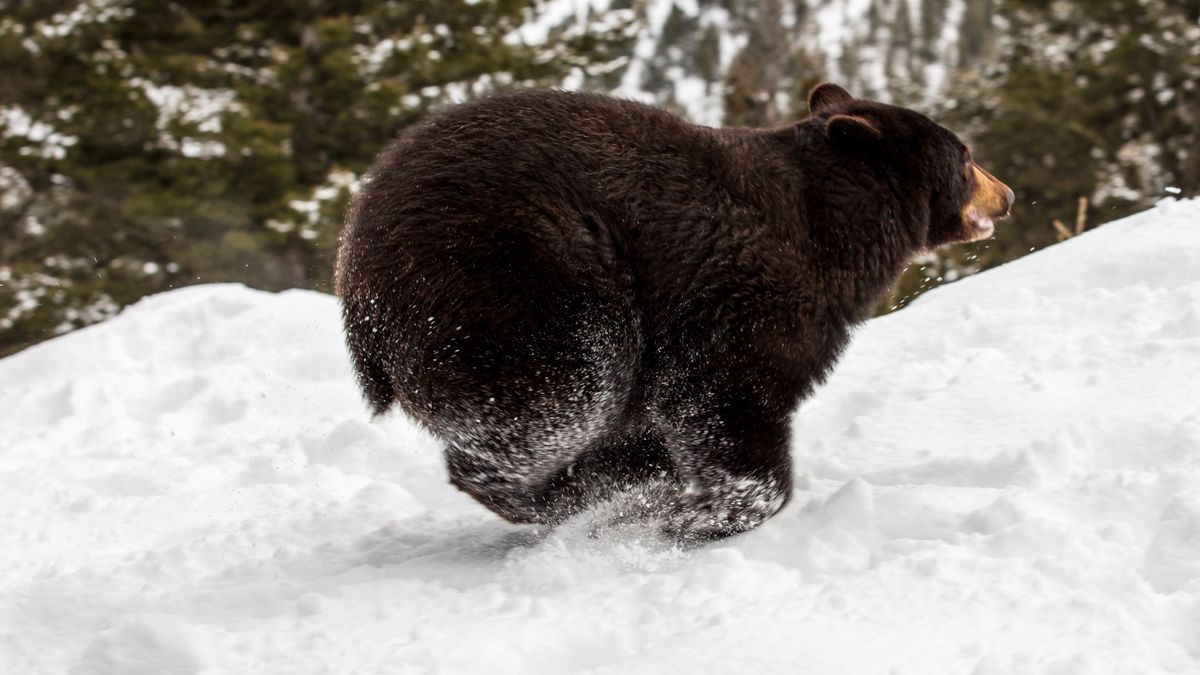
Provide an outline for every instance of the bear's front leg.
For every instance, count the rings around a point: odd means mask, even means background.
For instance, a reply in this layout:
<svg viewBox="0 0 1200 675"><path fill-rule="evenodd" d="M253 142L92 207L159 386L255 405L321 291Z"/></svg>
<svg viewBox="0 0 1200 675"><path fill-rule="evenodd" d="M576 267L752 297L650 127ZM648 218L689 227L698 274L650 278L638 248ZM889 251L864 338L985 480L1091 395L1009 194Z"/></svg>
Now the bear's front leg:
<svg viewBox="0 0 1200 675"><path fill-rule="evenodd" d="M792 484L787 414L754 399L751 392L728 391L718 395L705 395L698 400L679 395L688 392L688 387L675 390L659 409L658 422L679 478L678 491L667 506L663 527L667 534L690 544L713 540L751 530L782 509L790 497Z"/></svg>
<svg viewBox="0 0 1200 675"><path fill-rule="evenodd" d="M734 535L754 529L784 507L790 497L790 478L771 476L739 476L731 474L710 473L703 477L694 479L682 485L678 498L664 519L662 528L664 533L685 543L701 543Z"/></svg>

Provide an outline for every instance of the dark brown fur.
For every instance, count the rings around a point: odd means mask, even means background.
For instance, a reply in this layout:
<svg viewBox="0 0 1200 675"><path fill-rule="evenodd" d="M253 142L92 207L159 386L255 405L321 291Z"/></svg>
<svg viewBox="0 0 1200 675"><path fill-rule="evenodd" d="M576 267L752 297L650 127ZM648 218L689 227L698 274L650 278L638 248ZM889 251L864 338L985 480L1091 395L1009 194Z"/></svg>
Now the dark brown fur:
<svg viewBox="0 0 1200 675"><path fill-rule="evenodd" d="M812 93L813 117L781 129L714 129L692 125L660 109L592 94L538 91L499 94L444 111L406 133L381 156L350 211L336 273L351 353L366 397L377 413L396 403L444 440L452 483L513 522L555 523L621 487L653 482L653 513L668 531L684 537L720 537L754 527L782 507L791 491L787 417L827 375L850 335L917 250L974 237L963 211L984 191L993 199L1000 188L979 185L963 146L951 133L915 112L851 98L839 88L824 84Z"/></svg>

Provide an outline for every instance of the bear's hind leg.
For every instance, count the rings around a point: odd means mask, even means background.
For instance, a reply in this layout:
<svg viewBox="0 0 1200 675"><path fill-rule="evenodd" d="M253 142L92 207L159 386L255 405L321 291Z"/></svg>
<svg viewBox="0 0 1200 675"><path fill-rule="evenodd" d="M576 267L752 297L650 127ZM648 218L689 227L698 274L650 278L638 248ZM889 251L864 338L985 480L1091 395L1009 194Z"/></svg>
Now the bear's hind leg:
<svg viewBox="0 0 1200 675"><path fill-rule="evenodd" d="M623 491L649 484L676 484L678 479L662 441L647 431L612 437L583 452L564 451L553 456L543 452L536 457L514 457L510 449L490 448L467 450L460 447L449 448L447 454L452 484L469 494L497 514L514 523L555 525ZM545 479L545 466L557 466Z"/></svg>
<svg viewBox="0 0 1200 675"><path fill-rule="evenodd" d="M536 462L532 457L514 458L510 449L497 447L452 445L445 450L451 484L461 490L504 519L517 524L553 524L559 521L552 504L546 501L539 490L539 473L535 465L546 463L548 457Z"/></svg>
<svg viewBox="0 0 1200 675"><path fill-rule="evenodd" d="M614 436L578 457L543 484L540 491L546 504L553 504L556 512L566 518L613 497L618 493L651 484L676 483L678 479L670 458L661 439L648 431L633 431Z"/></svg>
<svg viewBox="0 0 1200 675"><path fill-rule="evenodd" d="M632 358L622 331L589 329L585 340L564 340L553 350L533 351L521 358L495 359L488 358L472 359L476 367L461 368L475 379L471 386L461 387L441 410L457 407L452 416L443 412L439 419L452 484L466 492L500 516L514 523L555 524L578 511L560 477L571 473L570 467L604 444L620 428L627 404ZM489 353L483 349L464 349L464 359ZM504 363L508 369L497 372L489 363Z"/></svg>

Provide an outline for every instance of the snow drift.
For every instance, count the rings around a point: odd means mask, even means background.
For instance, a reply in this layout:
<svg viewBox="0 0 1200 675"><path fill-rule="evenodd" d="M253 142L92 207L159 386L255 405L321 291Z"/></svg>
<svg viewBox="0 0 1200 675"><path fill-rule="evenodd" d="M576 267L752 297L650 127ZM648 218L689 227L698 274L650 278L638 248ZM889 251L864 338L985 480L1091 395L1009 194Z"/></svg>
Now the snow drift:
<svg viewBox="0 0 1200 675"><path fill-rule="evenodd" d="M343 351L335 298L308 292L271 294L225 285L187 288L146 299L114 319L0 360L0 673L747 673L1200 673L1200 201L1174 202L929 294L911 307L865 325L831 380L795 417L796 498L783 513L752 533L687 553L627 531L593 539L571 524L547 534L503 523L447 484L435 442L400 417L369 421Z"/></svg>

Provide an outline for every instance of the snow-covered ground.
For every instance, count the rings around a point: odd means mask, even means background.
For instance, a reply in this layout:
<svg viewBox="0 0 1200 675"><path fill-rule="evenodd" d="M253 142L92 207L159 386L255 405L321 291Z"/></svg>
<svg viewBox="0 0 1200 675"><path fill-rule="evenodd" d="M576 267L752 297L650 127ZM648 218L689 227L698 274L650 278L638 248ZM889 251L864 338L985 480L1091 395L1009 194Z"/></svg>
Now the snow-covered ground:
<svg viewBox="0 0 1200 675"><path fill-rule="evenodd" d="M1200 201L1170 203L932 293L909 308L866 325L829 383L796 415L794 456L800 489L788 509L753 533L686 553L624 531L593 539L576 523L544 536L501 522L447 484L435 443L400 417L371 423L360 403L343 350L335 299L310 292L262 293L235 286L199 286L151 297L114 318L0 361L0 673L148 674L181 673L1133 673L1200 672Z"/></svg>

